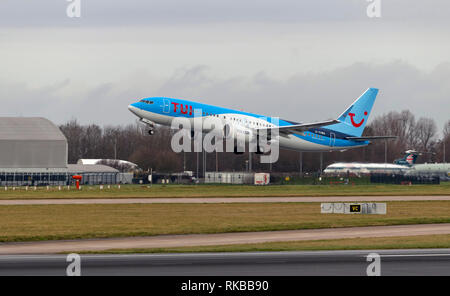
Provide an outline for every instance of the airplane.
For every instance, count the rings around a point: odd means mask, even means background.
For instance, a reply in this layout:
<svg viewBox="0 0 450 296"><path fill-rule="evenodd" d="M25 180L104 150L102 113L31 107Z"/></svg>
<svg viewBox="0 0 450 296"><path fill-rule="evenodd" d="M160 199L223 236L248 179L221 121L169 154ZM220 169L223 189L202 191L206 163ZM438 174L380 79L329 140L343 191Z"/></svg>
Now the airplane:
<svg viewBox="0 0 450 296"><path fill-rule="evenodd" d="M393 164L385 163L366 163L352 162L348 163L340 162L331 164L325 168L324 173L330 175L345 175L349 173L359 175L375 173L386 173L419 176L425 177L430 175L434 176L438 176L443 180L448 180L450 177L450 164L446 163L434 163L416 164L417 158L426 153L435 154L431 152L422 152L414 150L408 150L404 152L404 157L394 160Z"/></svg>
<svg viewBox="0 0 450 296"><path fill-rule="evenodd" d="M407 175L432 176L438 176L442 181L446 181L450 180L450 164L446 163L430 163L416 164L417 157L427 153L435 156L435 152L422 152L414 150L407 150L403 159L395 159L394 164L404 165L410 168L406 173Z"/></svg>
<svg viewBox="0 0 450 296"><path fill-rule="evenodd" d="M128 109L144 123L149 126L149 134L153 135L156 124L171 126L173 118L184 117L193 123L195 116L201 117L203 122L208 118L220 119L223 125L223 137L236 139L239 134L246 134L245 143L258 137L260 133L265 132L268 137L269 141L277 141L280 148L297 151L308 152L343 151L349 149L367 146L373 140L396 138L395 136L362 136L378 92L377 88L369 88L342 113L337 119L308 123L302 123L274 118L246 112L185 100L165 97L151 97L142 99L129 105ZM273 130L279 131L276 139L272 139L270 135ZM258 145L257 153L264 153ZM241 154L235 146L234 153ZM195 110L202 110L197 114ZM202 130L206 133L210 130Z"/></svg>
<svg viewBox="0 0 450 296"><path fill-rule="evenodd" d="M404 152L404 157L394 160L393 164L385 163L372 163L350 162L348 163L344 162L340 162L331 164L325 168L324 173L330 175L344 175L349 173L353 174L360 175L375 173L384 173L403 174L415 165L418 155L421 155L422 153L415 150L408 150Z"/></svg>

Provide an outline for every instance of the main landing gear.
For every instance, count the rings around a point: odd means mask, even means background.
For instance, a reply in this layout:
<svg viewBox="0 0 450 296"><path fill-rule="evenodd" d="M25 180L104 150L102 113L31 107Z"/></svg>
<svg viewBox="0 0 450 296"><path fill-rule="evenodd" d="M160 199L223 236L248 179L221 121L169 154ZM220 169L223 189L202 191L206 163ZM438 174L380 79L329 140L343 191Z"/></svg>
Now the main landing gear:
<svg viewBox="0 0 450 296"><path fill-rule="evenodd" d="M148 129L148 134L150 135L154 135L154 129L150 129L149 131Z"/></svg>

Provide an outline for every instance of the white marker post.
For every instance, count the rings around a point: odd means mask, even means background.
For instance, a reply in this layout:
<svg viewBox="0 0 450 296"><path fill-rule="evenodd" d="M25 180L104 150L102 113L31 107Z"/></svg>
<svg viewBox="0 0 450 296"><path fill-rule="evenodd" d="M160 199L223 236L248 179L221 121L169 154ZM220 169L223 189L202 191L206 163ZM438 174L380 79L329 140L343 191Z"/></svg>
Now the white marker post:
<svg viewBox="0 0 450 296"><path fill-rule="evenodd" d="M152 186L152 169L151 167L150 175L148 177L148 181L150 182L150 186Z"/></svg>

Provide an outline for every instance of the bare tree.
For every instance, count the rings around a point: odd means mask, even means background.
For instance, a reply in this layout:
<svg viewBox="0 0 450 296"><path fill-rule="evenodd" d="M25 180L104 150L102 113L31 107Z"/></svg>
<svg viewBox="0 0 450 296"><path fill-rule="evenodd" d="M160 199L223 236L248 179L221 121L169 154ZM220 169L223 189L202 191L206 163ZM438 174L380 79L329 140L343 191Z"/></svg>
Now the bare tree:
<svg viewBox="0 0 450 296"><path fill-rule="evenodd" d="M68 159L69 163L75 163L83 154L81 140L83 133L83 127L79 125L76 119L71 119L70 121L60 127L61 130L65 135L68 142L69 151L68 152Z"/></svg>
<svg viewBox="0 0 450 296"><path fill-rule="evenodd" d="M450 138L450 120L448 120L445 124L443 129L443 133L444 139L446 139Z"/></svg>
<svg viewBox="0 0 450 296"><path fill-rule="evenodd" d="M416 137L419 145L419 148L423 150L424 151L428 151L431 147L432 141L436 135L437 129L436 125L433 119L429 118L420 118L417 122L415 126L414 131L412 134Z"/></svg>
<svg viewBox="0 0 450 296"><path fill-rule="evenodd" d="M444 161L445 163L450 156L450 120L448 120L445 124L443 130L443 138L441 142L442 143L437 144L439 145L440 152L439 159L442 159L443 163Z"/></svg>
<svg viewBox="0 0 450 296"><path fill-rule="evenodd" d="M387 146L388 150L387 152L388 161L391 161L396 158L406 150L413 149L417 146L417 142L414 136L411 136L416 124L414 115L408 110L404 110L400 112L392 111L377 117L369 124L365 130L364 134L369 136L372 135L390 135L397 136L397 140L389 140ZM385 154L385 141L376 141L365 150L365 159L371 159L371 161L384 162Z"/></svg>

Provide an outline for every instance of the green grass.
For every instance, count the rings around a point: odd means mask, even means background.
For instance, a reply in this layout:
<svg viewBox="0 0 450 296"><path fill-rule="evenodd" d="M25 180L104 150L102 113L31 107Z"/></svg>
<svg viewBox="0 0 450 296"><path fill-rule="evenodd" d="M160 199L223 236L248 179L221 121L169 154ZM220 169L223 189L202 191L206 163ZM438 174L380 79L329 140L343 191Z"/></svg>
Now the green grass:
<svg viewBox="0 0 450 296"><path fill-rule="evenodd" d="M160 204L62 205L20 205L0 206L0 242L70 239L102 238L136 236L148 236L166 234L222 233L231 232L266 231L361 226L393 225L433 223L450 223L450 201L425 201L421 202L388 202L388 215L366 215L320 214L320 203L263 203L247 204L243 203L229 204Z"/></svg>
<svg viewBox="0 0 450 296"><path fill-rule="evenodd" d="M99 198L147 198L170 197L246 197L299 196L381 196L388 196L405 195L409 196L420 195L450 195L450 182L446 182L439 185L415 185L411 186L399 185L288 185L253 186L247 185L155 185L151 187L135 185L125 185L118 189L116 185L108 189L99 190L99 186L83 186L81 191L76 191L73 186L69 192L65 187L60 191L54 187L47 191L45 187L39 188L35 191L31 188L27 191L23 188L17 188L13 191L11 187L6 191L0 186L0 199L57 199L80 198L84 199Z"/></svg>
<svg viewBox="0 0 450 296"><path fill-rule="evenodd" d="M216 252L260 252L283 251L308 251L331 250L364 250L387 249L413 249L436 248L450 248L450 235L425 235L423 236L395 237L367 238L306 241L281 242L250 244L230 245L208 246L185 247L169 248L137 249L114 249L96 252L90 251L78 252L81 253L89 253L94 254L98 253L109 254L152 253L183 253Z"/></svg>

